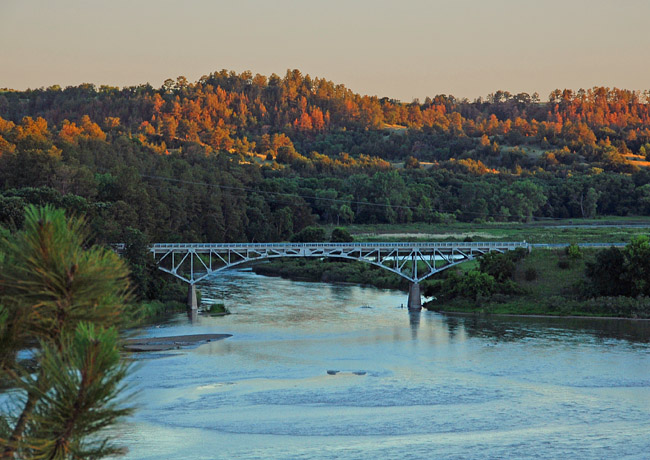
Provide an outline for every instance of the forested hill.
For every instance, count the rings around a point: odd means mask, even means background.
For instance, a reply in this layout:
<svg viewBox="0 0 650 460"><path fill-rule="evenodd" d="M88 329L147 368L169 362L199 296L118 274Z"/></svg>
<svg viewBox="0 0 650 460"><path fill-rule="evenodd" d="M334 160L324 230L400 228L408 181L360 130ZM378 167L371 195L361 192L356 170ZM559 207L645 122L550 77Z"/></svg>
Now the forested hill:
<svg viewBox="0 0 650 460"><path fill-rule="evenodd" d="M264 241L286 239L309 223L383 223L450 220L524 220L536 217L592 217L599 214L646 214L650 212L650 176L646 170L646 154L650 154L650 93L605 88L553 91L544 102L535 94L496 92L483 100L469 101L443 95L409 103L356 94L345 87L292 70L283 77L219 71L190 84L184 77L166 81L160 89L146 85L122 88L85 84L75 87L0 92L0 221L5 225L19 225L25 203L53 203L73 211L87 213L100 240L118 241L128 227L140 230L155 240Z"/></svg>

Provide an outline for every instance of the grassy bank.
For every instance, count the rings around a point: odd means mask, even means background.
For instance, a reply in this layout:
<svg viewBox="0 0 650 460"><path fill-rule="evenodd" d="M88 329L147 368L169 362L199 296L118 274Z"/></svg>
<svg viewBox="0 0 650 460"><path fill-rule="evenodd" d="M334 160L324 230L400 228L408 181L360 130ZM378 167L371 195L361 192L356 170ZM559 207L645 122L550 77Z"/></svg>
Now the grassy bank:
<svg viewBox="0 0 650 460"><path fill-rule="evenodd" d="M650 298L610 297L584 298L586 281L585 272L585 264L594 259L597 249L583 249L581 258L573 259L567 256L564 250L537 249L516 264L513 279L520 292L512 295L497 294L484 297L472 298L458 297L450 300L436 299L425 303L425 308L433 311L496 314L571 316L589 316L643 318L650 318ZM468 270L462 263L460 270Z"/></svg>
<svg viewBox="0 0 650 460"><path fill-rule="evenodd" d="M128 321L131 327L155 323L160 321L171 315L178 313L182 313L187 311L187 291L188 287L185 283L175 280L169 280L160 284L160 288L156 293L156 299L142 299L132 304L129 310L129 316ZM197 289L197 299L200 305L201 293Z"/></svg>
<svg viewBox="0 0 650 460"><path fill-rule="evenodd" d="M459 222L428 224L423 223L400 225L381 224L375 225L352 225L347 227L357 241L461 241L468 237L475 241L526 241L530 243L588 243L601 242L614 243L629 242L633 237L650 233L650 220L646 217L614 217L599 219L580 219L537 221L530 223L502 222L468 223Z"/></svg>
<svg viewBox="0 0 650 460"><path fill-rule="evenodd" d="M153 300L147 300L135 304L132 308L132 312L131 327L156 322L165 317L172 314L185 312L188 308L185 303L178 301L171 300L167 301Z"/></svg>

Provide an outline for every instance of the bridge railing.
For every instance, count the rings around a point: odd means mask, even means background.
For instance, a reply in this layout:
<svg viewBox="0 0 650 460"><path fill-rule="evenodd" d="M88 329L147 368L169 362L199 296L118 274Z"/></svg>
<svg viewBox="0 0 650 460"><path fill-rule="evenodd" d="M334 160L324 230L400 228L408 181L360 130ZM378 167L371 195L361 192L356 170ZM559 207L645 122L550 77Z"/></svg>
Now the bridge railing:
<svg viewBox="0 0 650 460"><path fill-rule="evenodd" d="M158 243L151 246L151 251L160 250L169 250L178 249L182 250L193 249L269 249L276 248L281 249L294 248L298 249L327 248L346 248L355 247L367 249L410 248L414 249L418 248L464 248L469 249L473 248L477 249L484 248L504 248L511 249L521 247L528 247L528 243L524 242L406 242L384 243L362 242L336 243L324 242L320 243L317 242L313 243Z"/></svg>

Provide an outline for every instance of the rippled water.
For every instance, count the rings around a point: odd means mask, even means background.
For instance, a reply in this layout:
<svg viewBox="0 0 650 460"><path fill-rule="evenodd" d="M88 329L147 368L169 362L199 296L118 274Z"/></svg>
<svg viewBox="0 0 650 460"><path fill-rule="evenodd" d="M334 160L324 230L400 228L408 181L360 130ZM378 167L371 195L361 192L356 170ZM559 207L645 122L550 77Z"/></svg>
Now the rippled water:
<svg viewBox="0 0 650 460"><path fill-rule="evenodd" d="M234 314L226 317L200 317L193 324L182 314L166 324L137 331L146 336L203 333L231 333L234 337L194 349L139 356L137 370L131 377L140 409L121 429L121 442L129 446L129 459L355 459L359 458L452 459L556 458L561 459L649 459L650 453L650 324L643 321L447 317L428 312L412 316L399 306L407 301L405 293L361 287L298 282L258 276L250 272L230 272L201 289L205 301L223 301Z"/></svg>

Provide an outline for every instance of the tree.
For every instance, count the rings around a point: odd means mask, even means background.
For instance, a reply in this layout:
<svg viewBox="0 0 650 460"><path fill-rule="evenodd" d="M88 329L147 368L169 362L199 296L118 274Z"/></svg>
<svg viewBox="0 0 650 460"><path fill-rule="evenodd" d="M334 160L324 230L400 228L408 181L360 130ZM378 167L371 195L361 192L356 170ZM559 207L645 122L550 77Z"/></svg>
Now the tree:
<svg viewBox="0 0 650 460"><path fill-rule="evenodd" d="M341 220L345 223L351 223L354 219L354 213L349 205L345 204L342 204L338 211L338 214Z"/></svg>
<svg viewBox="0 0 650 460"><path fill-rule="evenodd" d="M511 279L514 273L515 265L509 254L503 254L495 252L489 252L480 257L479 262L480 271L493 277L498 282L503 282L509 279Z"/></svg>
<svg viewBox="0 0 650 460"><path fill-rule="evenodd" d="M29 206L25 214L24 231L0 237L0 368L3 377L11 381L20 392L13 392L13 406L18 410L0 416L0 449L3 458L36 458L51 459L100 458L120 451L101 430L131 411L116 399L124 387L121 382L129 368L120 358L116 328L123 320L129 289L128 272L123 261L112 251L99 247L86 248L88 239L83 218L66 218L63 212L48 206L41 208ZM20 350L33 347L38 344L34 357L35 367L26 368L17 355Z"/></svg>
<svg viewBox="0 0 650 460"><path fill-rule="evenodd" d="M416 157L412 157L414 156L410 156L405 160L404 167L406 169L418 169L420 168L420 164Z"/></svg>
<svg viewBox="0 0 650 460"><path fill-rule="evenodd" d="M152 298L149 294L152 289L153 279L153 272L156 268L150 253L149 248L150 243L145 234L134 228L128 227L124 230L123 237L123 242L125 243L124 258L129 264L132 284L136 292L135 293L138 298Z"/></svg>
<svg viewBox="0 0 650 460"><path fill-rule="evenodd" d="M625 279L631 284L632 290L631 295L636 296L641 295L650 296L650 240L645 236L639 236L631 241L624 249L625 261Z"/></svg>
<svg viewBox="0 0 650 460"><path fill-rule="evenodd" d="M19 228L22 226L25 202L21 197L8 197L6 198L0 195L0 225Z"/></svg>
<svg viewBox="0 0 650 460"><path fill-rule="evenodd" d="M575 243L572 243L565 248L565 252L567 256L571 259L576 260L580 259L584 256L583 255L582 251L579 245Z"/></svg>
<svg viewBox="0 0 650 460"><path fill-rule="evenodd" d="M331 234L330 241L338 243L351 242L355 240L350 233L345 228L341 228L337 227L338 228L334 228Z"/></svg>
<svg viewBox="0 0 650 460"><path fill-rule="evenodd" d="M291 238L291 242L321 242L325 241L325 229L318 227L310 226L305 228Z"/></svg>
<svg viewBox="0 0 650 460"><path fill-rule="evenodd" d="M452 296L460 296L470 298L476 300L482 297L488 296L494 292L496 286L496 282L493 276L477 270L471 270L460 276L458 275L449 277L445 282L449 284Z"/></svg>
<svg viewBox="0 0 650 460"><path fill-rule="evenodd" d="M586 274L591 283L591 292L597 296L610 296L629 295L631 290L630 284L626 279L625 257L624 252L615 247L613 247L597 252L594 262L587 262L586 267Z"/></svg>
<svg viewBox="0 0 650 460"><path fill-rule="evenodd" d="M599 196L598 192L591 186L584 197L581 194L581 207L582 217L591 218L596 217L597 211L597 204Z"/></svg>

